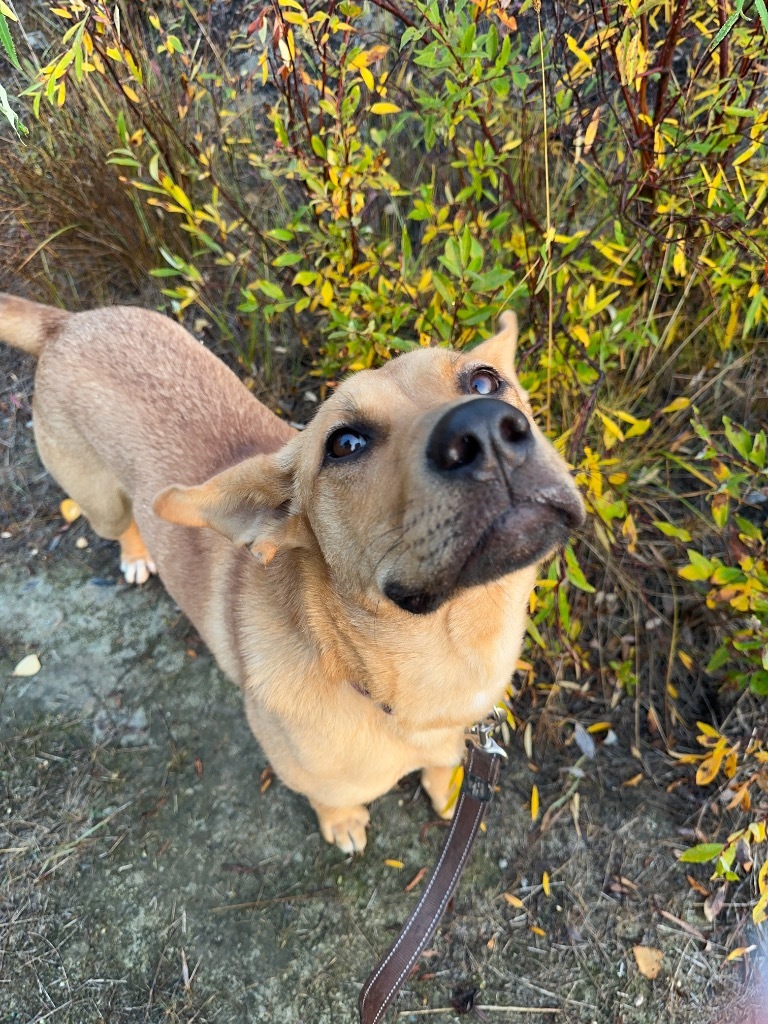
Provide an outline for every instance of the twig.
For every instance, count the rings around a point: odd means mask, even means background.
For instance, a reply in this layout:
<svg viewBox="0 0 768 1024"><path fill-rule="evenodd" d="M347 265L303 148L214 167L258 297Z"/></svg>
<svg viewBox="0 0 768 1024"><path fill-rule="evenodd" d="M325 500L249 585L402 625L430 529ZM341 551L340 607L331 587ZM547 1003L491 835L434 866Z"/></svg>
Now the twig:
<svg viewBox="0 0 768 1024"><path fill-rule="evenodd" d="M241 903L216 906L211 908L211 912L219 912L235 910L253 909L278 903L311 899L319 897L337 896L336 890L331 887L324 888L302 893L289 893L278 896Z"/></svg>
<svg viewBox="0 0 768 1024"><path fill-rule="evenodd" d="M546 217L546 237L545 242L548 303L548 347L547 370L547 402L546 423L547 431L551 431L551 382L553 339L553 320L554 316L552 286L552 234L550 184L548 150L547 94L541 16L541 0L532 0L537 16L542 86L542 101L544 120L544 134L543 132Z"/></svg>

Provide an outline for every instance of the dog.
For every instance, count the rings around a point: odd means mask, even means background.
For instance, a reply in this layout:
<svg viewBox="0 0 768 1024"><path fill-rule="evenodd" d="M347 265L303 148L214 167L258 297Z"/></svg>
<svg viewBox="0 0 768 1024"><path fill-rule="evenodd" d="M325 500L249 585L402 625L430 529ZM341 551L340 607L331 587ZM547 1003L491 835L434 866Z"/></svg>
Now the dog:
<svg viewBox="0 0 768 1024"><path fill-rule="evenodd" d="M97 535L120 542L120 567L128 583L143 584L155 571L202 636L224 672L240 686L250 727L283 784L309 798L324 838L348 854L365 849L369 803L416 769L438 815L450 817L451 779L463 755L465 730L502 699L518 658L537 567L584 519L583 503L564 462L534 423L528 399L515 374L517 322L513 312L502 313L498 334L467 351L423 347L345 379L300 432L259 403L227 367L177 323L160 314L132 307L114 307L74 314L7 295L0 296L0 339L37 357L33 424L39 453L48 471L78 504Z"/></svg>

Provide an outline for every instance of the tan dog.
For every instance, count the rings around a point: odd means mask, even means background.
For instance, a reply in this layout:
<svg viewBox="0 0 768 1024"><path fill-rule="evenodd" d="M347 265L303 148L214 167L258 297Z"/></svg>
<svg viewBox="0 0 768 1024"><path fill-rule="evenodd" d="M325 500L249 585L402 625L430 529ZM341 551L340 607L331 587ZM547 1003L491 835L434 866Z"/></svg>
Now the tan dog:
<svg viewBox="0 0 768 1024"><path fill-rule="evenodd" d="M424 348L347 379L299 434L257 401L227 368L175 322L153 312L119 307L74 314L0 295L0 339L39 357L34 404L35 433L42 461L63 488L76 500L99 536L119 540L125 579L141 583L155 570L198 629L225 672L242 687L249 724L282 782L310 799L324 837L347 852L365 848L368 803L416 768L437 812L446 815L452 769L462 759L464 730L501 700L519 654L536 566L583 518L583 505L563 462L532 422L529 403L515 376L516 319L504 313L500 333L467 353Z"/></svg>

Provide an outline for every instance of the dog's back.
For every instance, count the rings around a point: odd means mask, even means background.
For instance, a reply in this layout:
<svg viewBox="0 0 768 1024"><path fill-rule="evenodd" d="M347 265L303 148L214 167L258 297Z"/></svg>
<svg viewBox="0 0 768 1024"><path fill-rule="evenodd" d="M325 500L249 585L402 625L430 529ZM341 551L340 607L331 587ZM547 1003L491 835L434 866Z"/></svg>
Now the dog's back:
<svg viewBox="0 0 768 1024"><path fill-rule="evenodd" d="M99 535L120 541L124 556L134 550L154 572L157 567L165 585L195 623L231 675L239 675L222 654L222 646L211 633L208 609L212 589L227 586L223 579L244 556L215 532L191 530L160 520L151 509L158 493L172 484L199 484L222 469L250 456L278 449L296 432L258 401L226 366L177 323L160 314L133 307L114 307L74 314L7 295L0 295L0 340L38 357L33 407L36 442L44 464L66 492L78 502Z"/></svg>

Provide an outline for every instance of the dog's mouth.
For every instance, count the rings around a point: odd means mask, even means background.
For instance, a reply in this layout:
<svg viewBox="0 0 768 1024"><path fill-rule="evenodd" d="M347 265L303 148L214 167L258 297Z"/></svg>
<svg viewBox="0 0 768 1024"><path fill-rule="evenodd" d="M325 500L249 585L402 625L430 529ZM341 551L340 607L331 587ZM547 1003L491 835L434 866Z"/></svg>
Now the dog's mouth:
<svg viewBox="0 0 768 1024"><path fill-rule="evenodd" d="M430 581L427 586L414 586L392 580L386 583L383 590L385 596L403 610L416 615L428 614L435 611L458 592L469 587L491 582L513 572L537 563L566 540L570 532L583 521L583 510L579 502L555 505L540 500L516 503L497 516L471 545L456 552L457 569L449 577Z"/></svg>

